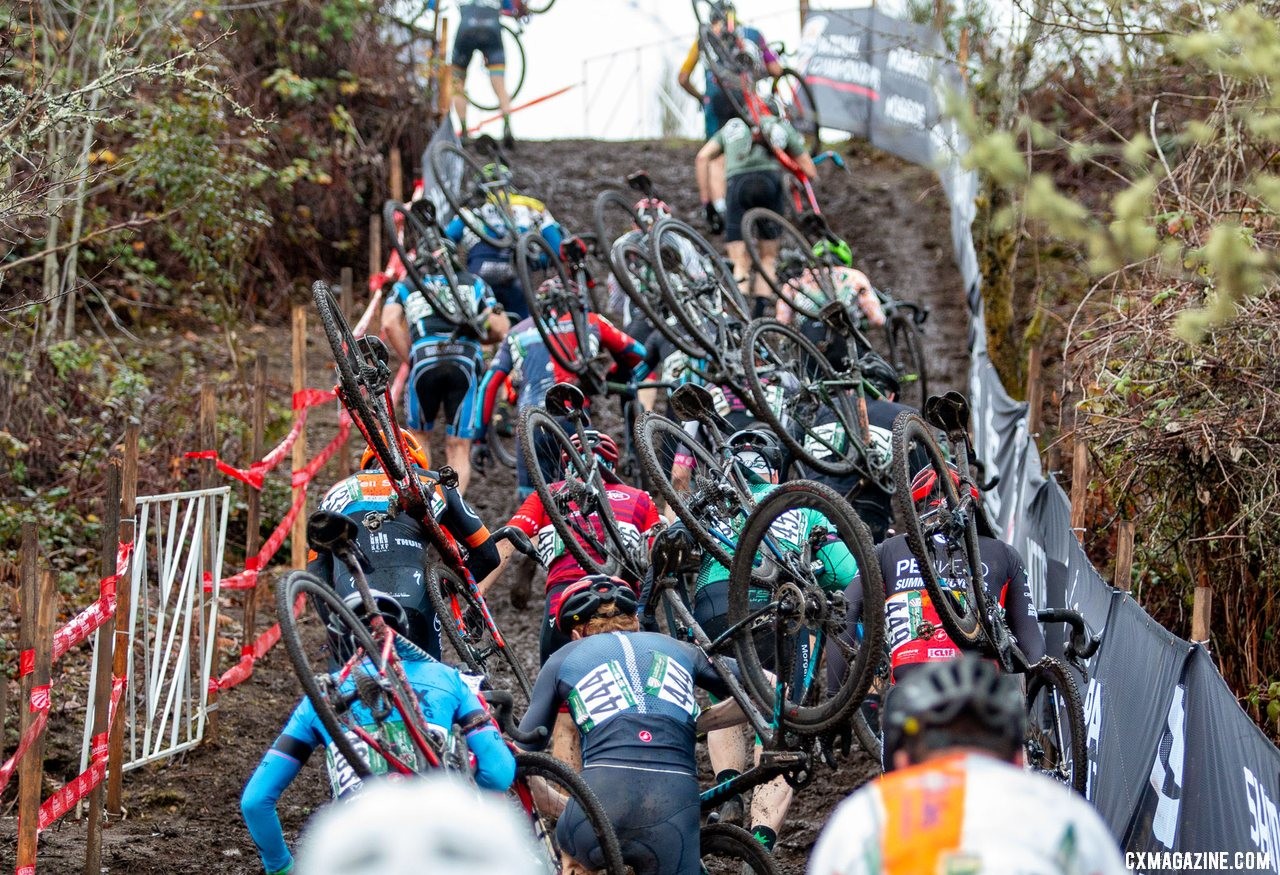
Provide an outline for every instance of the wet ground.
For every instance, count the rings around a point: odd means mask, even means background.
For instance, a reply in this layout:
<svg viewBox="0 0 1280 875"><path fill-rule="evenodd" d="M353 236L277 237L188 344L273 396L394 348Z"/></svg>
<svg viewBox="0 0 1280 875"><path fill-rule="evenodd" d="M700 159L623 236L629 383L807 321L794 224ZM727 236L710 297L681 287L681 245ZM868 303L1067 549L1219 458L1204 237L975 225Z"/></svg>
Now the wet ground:
<svg viewBox="0 0 1280 875"><path fill-rule="evenodd" d="M278 649L260 663L253 679L223 695L218 740L170 761L125 775L126 818L111 823L104 835L103 871L138 873L200 872L220 875L261 872L257 854L239 815L239 792L301 694L284 651ZM933 392L963 387L967 364L964 294L950 258L948 214L934 175L859 147L850 155L848 176L826 165L818 192L832 226L853 243L859 266L879 285L932 308L925 339ZM555 141L521 144L513 162L536 175L548 205L569 230L590 231L593 198L605 186L623 187L624 176L644 168L676 212L700 225L693 175L693 143ZM814 783L798 793L777 856L785 872L803 872L808 852L835 805L871 773L871 762L855 754L837 773L820 766ZM328 792L320 757L315 757L279 802L280 818L291 841ZM85 829L72 815L43 835L40 850L40 871L54 873L82 871ZM468 497L491 528L504 522L516 506L514 473L500 467L473 485ZM497 620L534 672L542 601L535 597L524 612L516 612L501 594L492 601ZM0 869L12 867L15 820L11 808L0 817ZM327 410L314 417L312 451L333 431L332 412ZM313 374L321 373L323 342L317 326L312 342ZM287 336L248 335L265 343L274 337L276 350L287 349ZM286 394L289 378L282 372L274 382ZM56 764L77 758L63 751ZM57 738L57 743L71 743L71 732ZM228 668L233 658L229 653L220 668Z"/></svg>

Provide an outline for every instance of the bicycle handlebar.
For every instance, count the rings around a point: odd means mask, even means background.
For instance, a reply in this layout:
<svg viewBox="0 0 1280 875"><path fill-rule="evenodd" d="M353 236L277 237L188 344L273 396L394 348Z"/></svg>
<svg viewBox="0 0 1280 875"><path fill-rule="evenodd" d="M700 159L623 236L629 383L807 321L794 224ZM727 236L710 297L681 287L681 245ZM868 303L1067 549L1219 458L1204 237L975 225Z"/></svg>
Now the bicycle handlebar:
<svg viewBox="0 0 1280 875"><path fill-rule="evenodd" d="M514 696L508 691L495 690L484 692L484 698L504 734L519 743L533 745L543 743L549 734L546 727L540 726L531 732L522 732L513 720Z"/></svg>
<svg viewBox="0 0 1280 875"><path fill-rule="evenodd" d="M1069 659L1089 659L1095 654L1102 640L1091 633L1082 615L1077 611L1065 608L1050 608L1038 610L1037 617L1040 623L1066 623L1071 629L1069 640L1064 649Z"/></svg>

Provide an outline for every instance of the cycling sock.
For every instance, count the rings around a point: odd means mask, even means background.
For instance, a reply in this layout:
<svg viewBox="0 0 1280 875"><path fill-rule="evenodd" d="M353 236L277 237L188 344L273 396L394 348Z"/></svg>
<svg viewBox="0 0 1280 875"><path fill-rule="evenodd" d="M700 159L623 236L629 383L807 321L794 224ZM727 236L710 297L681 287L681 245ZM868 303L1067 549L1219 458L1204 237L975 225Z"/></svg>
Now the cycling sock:
<svg viewBox="0 0 1280 875"><path fill-rule="evenodd" d="M767 305L765 298L761 297L755 297L753 302L752 319L758 319L764 317Z"/></svg>
<svg viewBox="0 0 1280 875"><path fill-rule="evenodd" d="M763 825L758 825L752 828L752 837L767 849L770 853L774 848L777 841L777 833L770 827Z"/></svg>
<svg viewBox="0 0 1280 875"><path fill-rule="evenodd" d="M725 214L727 207L725 198L719 198L714 201L714 205L717 211L721 214Z"/></svg>

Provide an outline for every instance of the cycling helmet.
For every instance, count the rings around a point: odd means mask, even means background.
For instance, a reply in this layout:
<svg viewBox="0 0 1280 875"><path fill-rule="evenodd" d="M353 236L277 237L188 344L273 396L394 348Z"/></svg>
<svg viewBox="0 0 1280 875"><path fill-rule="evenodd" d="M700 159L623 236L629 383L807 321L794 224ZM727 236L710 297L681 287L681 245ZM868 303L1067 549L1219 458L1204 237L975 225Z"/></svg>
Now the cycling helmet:
<svg viewBox="0 0 1280 875"><path fill-rule="evenodd" d="M769 480L775 475L780 475L783 462L783 449L775 435L764 429L745 429L734 433L729 438L727 444L732 451L736 460L765 480Z"/></svg>
<svg viewBox="0 0 1280 875"><path fill-rule="evenodd" d="M408 636L410 623L404 606L392 596L382 591L371 590L375 607L386 623L400 636ZM345 662L355 654L355 644L349 629L340 619L336 613L330 613L326 619L326 626L331 648L340 662ZM343 603L367 627L370 621L360 593L355 590L344 597Z"/></svg>
<svg viewBox="0 0 1280 875"><path fill-rule="evenodd" d="M868 349L858 361L858 367L862 377L879 391L883 395L893 394L897 395L900 390L897 373L894 369L884 358L874 351Z"/></svg>
<svg viewBox="0 0 1280 875"><path fill-rule="evenodd" d="M834 240L822 239L813 244L812 254L819 262L830 265L841 264L847 267L851 267L853 262L853 256L851 248L847 242L841 239Z"/></svg>
<svg viewBox="0 0 1280 875"><path fill-rule="evenodd" d="M298 853L297 871L315 875L416 875L427 871L435 875L541 875L545 870L526 819L523 825L513 807L496 794L477 792L474 786L437 769L427 775L404 781L384 780L366 782L358 794L338 805L326 806L305 830Z"/></svg>
<svg viewBox="0 0 1280 875"><path fill-rule="evenodd" d="M585 577L568 587L564 592L556 614L556 625L563 635L569 635L574 628L591 620L603 604L614 604L623 614L632 615L637 614L638 602L636 591L622 579L601 574L593 574Z"/></svg>
<svg viewBox="0 0 1280 875"><path fill-rule="evenodd" d="M410 464L425 469L429 467L427 455L421 445L413 434L406 430L401 430L401 445L405 455ZM361 470L381 465L372 447L367 446L361 457Z"/></svg>
<svg viewBox="0 0 1280 875"><path fill-rule="evenodd" d="M585 429L586 439L592 451L603 461L612 468L617 463L619 456L618 446L612 437L605 433L592 429ZM584 452L578 435L575 431L570 438L571 444L580 454Z"/></svg>
<svg viewBox="0 0 1280 875"><path fill-rule="evenodd" d="M892 767L894 753L910 740L932 730L935 736L924 743L933 750L954 746L972 746L990 748L995 752L1012 754L1024 741L1026 729L1026 707L1018 678L1003 672L994 664L973 655L965 655L959 658L925 664L915 669L895 685L885 702L882 717L884 756L886 768ZM946 732L963 717L969 717L969 726L957 732Z"/></svg>
<svg viewBox="0 0 1280 875"><path fill-rule="evenodd" d="M484 182L510 182L512 175L510 168L506 165L498 162L492 162L482 166L479 181Z"/></svg>
<svg viewBox="0 0 1280 875"><path fill-rule="evenodd" d="M729 21L731 17L736 19L736 9L733 3L727 2L712 2L709 16L709 20L712 24Z"/></svg>
<svg viewBox="0 0 1280 875"><path fill-rule="evenodd" d="M931 465L919 470L913 478L911 485L912 500L919 507L922 502L927 502L928 506L932 507L942 503L944 499L938 487L938 480L937 473ZM961 483L960 473L952 463L948 463L948 469L952 480L958 489ZM980 501L980 494L975 484L971 486L971 495L975 502Z"/></svg>

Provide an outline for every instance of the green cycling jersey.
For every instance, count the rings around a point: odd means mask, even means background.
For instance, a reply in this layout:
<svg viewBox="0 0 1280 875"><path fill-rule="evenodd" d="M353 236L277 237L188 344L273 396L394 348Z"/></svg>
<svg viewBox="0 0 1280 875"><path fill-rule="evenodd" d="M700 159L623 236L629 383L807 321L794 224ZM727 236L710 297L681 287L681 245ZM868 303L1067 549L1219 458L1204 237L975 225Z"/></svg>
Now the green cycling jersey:
<svg viewBox="0 0 1280 875"><path fill-rule="evenodd" d="M827 591L839 591L845 589L858 573L857 561L843 541L836 539L818 549L815 559L822 563L823 569L817 576L817 583ZM770 532L784 549L798 549L814 528L820 526L833 533L835 528L824 514L812 509L800 508L781 514L770 526ZM730 579L730 570L704 552L695 588L699 591L708 585ZM777 484L758 482L750 484L750 490L756 505L767 494L777 488ZM746 516L739 516L732 523L733 533L723 532L736 539L745 525Z"/></svg>

